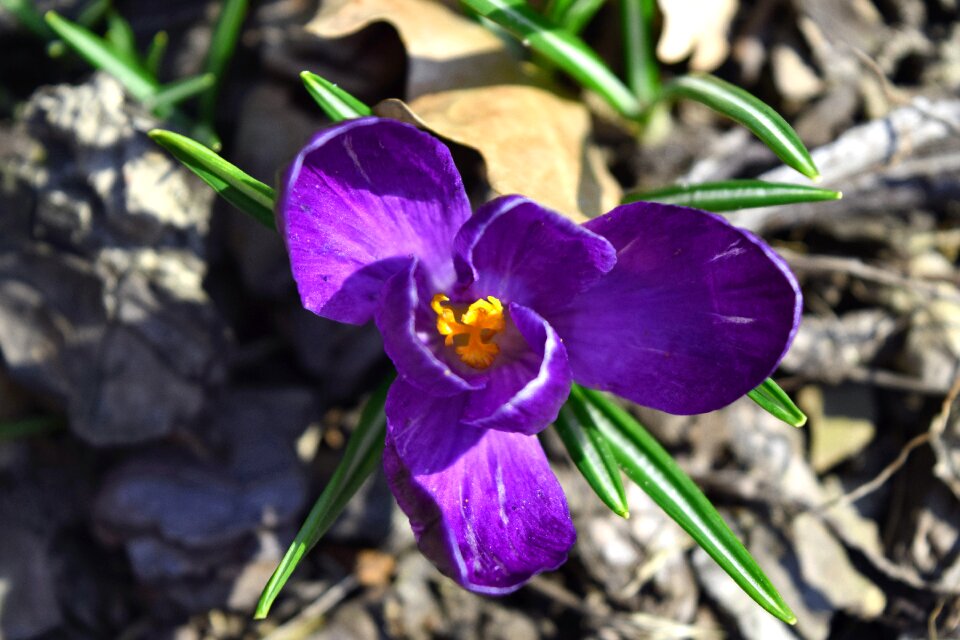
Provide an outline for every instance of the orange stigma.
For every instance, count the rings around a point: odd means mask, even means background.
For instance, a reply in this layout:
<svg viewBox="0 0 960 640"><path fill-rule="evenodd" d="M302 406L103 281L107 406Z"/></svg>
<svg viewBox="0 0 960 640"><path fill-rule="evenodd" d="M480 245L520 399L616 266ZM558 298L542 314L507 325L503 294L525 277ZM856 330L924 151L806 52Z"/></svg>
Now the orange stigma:
<svg viewBox="0 0 960 640"><path fill-rule="evenodd" d="M453 309L442 305L450 300L445 294L437 294L432 298L431 307L437 314L437 331L445 337L445 346L457 345L456 352L464 363L475 369L485 369L489 367L500 350L497 344L490 341L505 328L504 307L497 297L489 296L485 299L479 299L470 305L457 320ZM467 339L454 341L462 335Z"/></svg>

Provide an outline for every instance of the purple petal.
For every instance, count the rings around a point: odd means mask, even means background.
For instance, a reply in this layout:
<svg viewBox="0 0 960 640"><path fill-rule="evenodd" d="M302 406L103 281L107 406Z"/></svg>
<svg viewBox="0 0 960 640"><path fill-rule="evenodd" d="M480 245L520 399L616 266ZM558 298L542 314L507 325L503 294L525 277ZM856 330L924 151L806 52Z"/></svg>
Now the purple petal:
<svg viewBox="0 0 960 640"><path fill-rule="evenodd" d="M572 380L565 348L553 328L532 310L517 304L509 304L510 317L526 344L521 349L503 350L490 371L486 387L469 394L463 416L464 423L479 428L518 432L531 435L540 432L556 418L560 408L568 396Z"/></svg>
<svg viewBox="0 0 960 640"><path fill-rule="evenodd" d="M466 395L450 398L430 397L398 379L390 389L386 406L388 424L384 463L388 481L399 505L409 518L421 551L443 572L469 590L487 594L504 594L516 590L535 574L557 568L563 563L576 538L564 495L535 436L491 430L481 430L458 423Z"/></svg>
<svg viewBox="0 0 960 640"><path fill-rule="evenodd" d="M289 251L291 266L304 306L315 313L337 321L361 324L371 319L383 282L406 264L405 258L416 257L440 288L453 282L451 247L456 231L470 215L469 203L458 172L446 147L434 138L404 123L365 117L339 124L316 135L294 160L284 178L278 202L278 224Z"/></svg>
<svg viewBox="0 0 960 640"><path fill-rule="evenodd" d="M677 414L703 413L723 407L753 389L772 373L790 345L799 322L802 303L798 284L783 260L753 234L735 228L716 215L681 207L648 203L635 203L619 207L585 225L609 240L618 251L616 267L593 288L570 302L566 310L546 317L564 340L576 382L613 392L643 405Z"/></svg>
<svg viewBox="0 0 960 640"><path fill-rule="evenodd" d="M483 380L466 380L450 369L447 363L437 357L435 350L439 350L442 343L439 334L434 330L429 318L423 316L424 305L420 302L423 275L415 259L408 259L407 265L387 280L382 289L380 303L376 313L376 323L383 337L384 349L393 362L400 376L422 390L434 395L447 396L482 387ZM424 332L418 330L418 324L427 328Z"/></svg>
<svg viewBox="0 0 960 640"><path fill-rule="evenodd" d="M543 314L592 285L615 264L615 251L606 240L558 214L520 196L506 196L494 200L481 207L457 234L455 248L459 295L470 300L489 295L526 306Z"/></svg>

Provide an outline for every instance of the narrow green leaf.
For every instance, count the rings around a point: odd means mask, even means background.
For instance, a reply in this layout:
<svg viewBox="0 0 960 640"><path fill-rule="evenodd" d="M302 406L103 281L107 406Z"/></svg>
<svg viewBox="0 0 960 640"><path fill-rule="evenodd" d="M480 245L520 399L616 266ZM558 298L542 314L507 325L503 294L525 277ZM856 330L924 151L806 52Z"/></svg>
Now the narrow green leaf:
<svg viewBox="0 0 960 640"><path fill-rule="evenodd" d="M273 209L276 195L272 188L253 178L200 143L185 136L169 131L155 129L149 132L150 137L208 184L221 196L268 228L275 229Z"/></svg>
<svg viewBox="0 0 960 640"><path fill-rule="evenodd" d="M627 83L636 96L644 103L651 104L661 91L659 68L655 53L654 37L652 24L655 16L655 0L620 0L621 16Z"/></svg>
<svg viewBox="0 0 960 640"><path fill-rule="evenodd" d="M556 24L573 34L579 34L589 23L604 4L606 0L575 0L569 7L561 21L556 21Z"/></svg>
<svg viewBox="0 0 960 640"><path fill-rule="evenodd" d="M625 117L634 118L640 116L641 106L637 98L613 73L593 50L577 36L554 24L535 12L522 0L464 0L465 4L476 12L502 27L532 49L578 81L582 85L598 93Z"/></svg>
<svg viewBox="0 0 960 640"><path fill-rule="evenodd" d="M36 36L46 41L54 38L54 33L45 22L43 17L38 10L33 0L0 0L0 5L16 17L19 22Z"/></svg>
<svg viewBox="0 0 960 640"><path fill-rule="evenodd" d="M104 16L111 7L111 0L93 0L85 6L76 17L76 23L88 28L93 28Z"/></svg>
<svg viewBox="0 0 960 640"><path fill-rule="evenodd" d="M371 108L347 92L320 76L308 71L302 71L300 75L306 89L311 96L323 110L329 118L335 122L372 115Z"/></svg>
<svg viewBox="0 0 960 640"><path fill-rule="evenodd" d="M804 426L807 421L807 417L796 405L782 388L772 379L768 378L759 386L747 394L756 404L775 417L788 424L798 428Z"/></svg>
<svg viewBox="0 0 960 640"><path fill-rule="evenodd" d="M368 400L355 431L351 436L343 456L329 483L322 492L283 558L267 583L259 599L254 616L255 620L266 618L274 601L300 562L334 523L350 499L379 464L384 446L386 423L384 408L387 391L392 381L392 375Z"/></svg>
<svg viewBox="0 0 960 640"><path fill-rule="evenodd" d="M155 94L144 101L144 105L151 110L171 107L183 101L201 93L210 87L215 83L215 77L208 73L183 79L161 86Z"/></svg>
<svg viewBox="0 0 960 640"><path fill-rule="evenodd" d="M26 419L4 422L0 422L0 442L22 439L22 438L38 436L63 430L68 426L65 418L61 416L40 416Z"/></svg>
<svg viewBox="0 0 960 640"><path fill-rule="evenodd" d="M601 393L587 389L582 389L600 432L604 435L625 473L633 480L719 564L743 590L763 608L778 618L790 624L797 622L795 616L746 549L736 537L710 502L672 458L632 416Z"/></svg>
<svg viewBox="0 0 960 640"><path fill-rule="evenodd" d="M723 212L748 208L821 201L838 200L843 196L840 192L804 185L797 185L785 183L773 183L756 180L730 180L725 181L687 185L678 185L650 191L631 193L624 196L622 202L648 201L692 207L714 212Z"/></svg>
<svg viewBox="0 0 960 640"><path fill-rule="evenodd" d="M629 517L628 507L620 471L615 458L606 441L600 433L584 403L582 394L575 386L567 403L562 407L554 424L557 432L564 444L572 460L585 479L601 500L615 513L625 518Z"/></svg>
<svg viewBox="0 0 960 640"><path fill-rule="evenodd" d="M143 101L153 95L159 86L141 66L132 64L124 56L117 53L110 44L87 29L62 17L51 11L46 14L46 21L53 31L91 65L112 75L119 80L134 98Z"/></svg>
<svg viewBox="0 0 960 640"><path fill-rule="evenodd" d="M774 152L782 161L802 174L812 179L819 178L819 173L809 153L794 130L774 109L743 89L707 74L691 74L674 79L664 89L664 95L671 98L680 97L697 101L746 127Z"/></svg>
<svg viewBox="0 0 960 640"><path fill-rule="evenodd" d="M121 56L132 66L139 66L141 63L137 49L135 36L129 22L113 9L107 12L107 28L105 37L115 53Z"/></svg>
<svg viewBox="0 0 960 640"><path fill-rule="evenodd" d="M213 123L219 88L229 62L234 53L248 6L248 0L225 0L214 30L204 67L204 73L213 74L216 79L216 86L211 87L202 99L200 109L200 119L209 125Z"/></svg>
<svg viewBox="0 0 960 640"><path fill-rule="evenodd" d="M543 10L543 14L546 20L553 24L564 27L563 22L564 17L576 0L548 0Z"/></svg>
<svg viewBox="0 0 960 640"><path fill-rule="evenodd" d="M574 34L578 34L590 21L604 4L605 0L551 0L544 9L543 14L547 21L560 27Z"/></svg>
<svg viewBox="0 0 960 640"><path fill-rule="evenodd" d="M169 39L166 31L159 31L153 37L145 58L145 66L149 73L154 77L158 77L167 48Z"/></svg>

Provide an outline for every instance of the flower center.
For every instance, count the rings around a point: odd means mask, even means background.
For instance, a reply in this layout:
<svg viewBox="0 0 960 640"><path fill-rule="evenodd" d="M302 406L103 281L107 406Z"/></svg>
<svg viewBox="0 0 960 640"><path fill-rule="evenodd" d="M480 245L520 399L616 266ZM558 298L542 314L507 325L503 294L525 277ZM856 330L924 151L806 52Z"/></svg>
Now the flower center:
<svg viewBox="0 0 960 640"><path fill-rule="evenodd" d="M497 344L490 341L505 328L505 322L503 306L500 300L493 296L489 296L485 299L478 299L462 312L458 322L453 309L442 305L450 300L446 295L439 293L432 298L431 307L437 314L437 331L445 337L445 346L456 345L456 352L464 363L475 369L485 369L489 367L500 350Z"/></svg>

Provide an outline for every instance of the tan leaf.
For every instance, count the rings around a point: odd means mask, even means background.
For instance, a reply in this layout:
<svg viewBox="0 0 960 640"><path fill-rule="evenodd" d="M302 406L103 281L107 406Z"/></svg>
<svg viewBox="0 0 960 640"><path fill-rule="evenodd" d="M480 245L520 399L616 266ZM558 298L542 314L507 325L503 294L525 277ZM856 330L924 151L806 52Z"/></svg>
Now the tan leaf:
<svg viewBox="0 0 960 640"><path fill-rule="evenodd" d="M396 28L408 54L407 104L389 99L377 107L378 115L408 121L450 140L477 149L487 165L487 178L493 190L501 194L521 193L576 220L606 212L618 203L621 192L589 138L591 124L588 110L582 104L561 98L543 87L535 86L501 40L481 25L432 0L331 0L307 26L308 31L325 38L342 37L375 22L387 22Z"/></svg>
<svg viewBox="0 0 960 640"><path fill-rule="evenodd" d="M324 3L322 9L306 26L307 31L325 39L337 38L352 34L375 22L387 22L397 30L408 54L408 73L406 91L408 99L453 88L525 81L518 62L509 52L501 39L479 24L439 3L426 0L333 0Z"/></svg>
<svg viewBox="0 0 960 640"><path fill-rule="evenodd" d="M597 149L589 144L590 118L585 106L536 87L520 85L501 85L463 89L419 97L408 106L398 100L387 100L376 108L378 114L403 120L426 127L443 137L476 149L486 161L488 180L493 190L504 195L518 192L577 221L606 212L618 203L621 195L619 187L607 170Z"/></svg>
<svg viewBox="0 0 960 640"><path fill-rule="evenodd" d="M663 31L657 47L657 55L660 60L667 63L677 63L691 55L690 65L692 69L699 71L711 71L718 67L727 57L729 50L727 32L737 8L737 0L657 0L664 19Z"/></svg>

